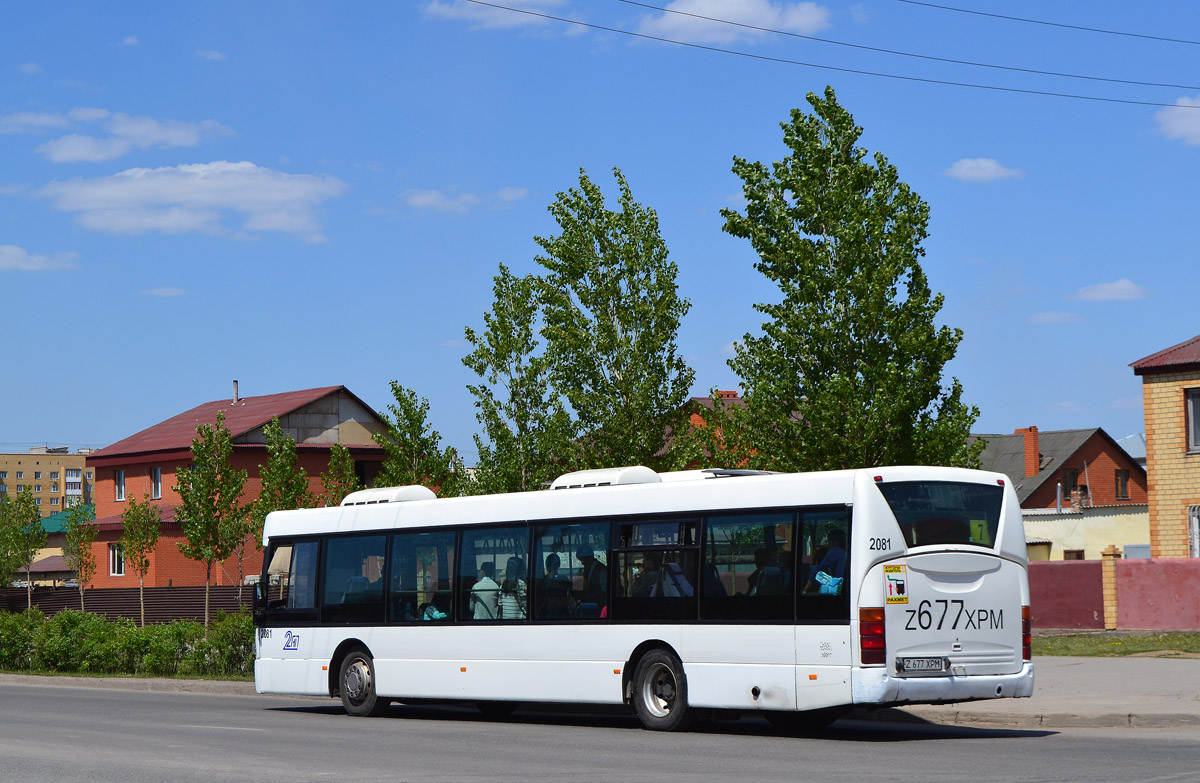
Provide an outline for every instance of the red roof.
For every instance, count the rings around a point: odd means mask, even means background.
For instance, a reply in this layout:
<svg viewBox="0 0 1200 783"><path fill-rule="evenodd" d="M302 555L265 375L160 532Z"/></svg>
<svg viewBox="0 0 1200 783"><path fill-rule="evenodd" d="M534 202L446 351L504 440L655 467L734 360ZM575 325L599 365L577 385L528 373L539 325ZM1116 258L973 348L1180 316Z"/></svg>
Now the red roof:
<svg viewBox="0 0 1200 783"><path fill-rule="evenodd" d="M1181 371L1191 369L1200 369L1200 335L1187 340L1129 364L1134 368L1135 375L1140 375Z"/></svg>
<svg viewBox="0 0 1200 783"><path fill-rule="evenodd" d="M88 455L88 463L118 456L151 452L190 450L198 426L204 424L215 425L218 411L224 411L226 427L235 438L264 425L277 416L281 417L327 395L343 391L354 397L344 386L330 386L255 397L241 398L235 402L230 398L207 402Z"/></svg>
<svg viewBox="0 0 1200 783"><path fill-rule="evenodd" d="M64 572L68 572L72 571L62 556L49 556L33 563L31 568L23 567L19 569L18 573L27 575L31 573L36 574L40 574Z"/></svg>

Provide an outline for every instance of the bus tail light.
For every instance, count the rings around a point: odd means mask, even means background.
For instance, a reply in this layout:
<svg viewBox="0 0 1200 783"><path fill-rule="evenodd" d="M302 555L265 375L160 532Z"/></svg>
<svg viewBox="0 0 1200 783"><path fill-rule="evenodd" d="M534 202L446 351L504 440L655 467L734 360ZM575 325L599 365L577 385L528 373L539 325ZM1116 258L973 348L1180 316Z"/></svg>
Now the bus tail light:
<svg viewBox="0 0 1200 783"><path fill-rule="evenodd" d="M1031 609L1029 605L1022 606L1022 661L1032 661Z"/></svg>
<svg viewBox="0 0 1200 783"><path fill-rule="evenodd" d="M870 608L861 608L859 613L860 655L862 664L884 664L886 660L885 619L885 610L880 606Z"/></svg>

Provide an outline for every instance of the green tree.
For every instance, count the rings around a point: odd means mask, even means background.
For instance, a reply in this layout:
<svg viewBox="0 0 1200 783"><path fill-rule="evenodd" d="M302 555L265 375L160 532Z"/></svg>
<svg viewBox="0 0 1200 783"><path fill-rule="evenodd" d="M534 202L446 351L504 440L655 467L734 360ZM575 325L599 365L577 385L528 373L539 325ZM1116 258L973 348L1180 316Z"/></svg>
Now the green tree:
<svg viewBox="0 0 1200 783"><path fill-rule="evenodd" d="M97 567L96 558L92 548L98 534L98 530L94 523L94 505L77 502L67 508L64 530L63 559L75 575L77 585L80 592L81 611L86 611L85 602L85 590L87 585L94 578Z"/></svg>
<svg viewBox="0 0 1200 783"><path fill-rule="evenodd" d="M762 336L746 335L729 364L743 380L746 406L739 419L754 450L749 460L758 467L788 470L838 469L889 464L974 465L982 445L967 446L967 437L979 410L962 402L962 386L956 378L943 387L942 374L962 338L961 330L935 325L944 297L932 294L920 264L929 216L928 205L905 183L884 156L857 146L862 130L827 87L824 98L809 93L810 114L795 108L789 121L781 124L789 154L771 167L735 157L733 171L743 180L746 214L723 209L726 232L749 240L759 257L756 268L781 289L781 302L755 305L765 317Z"/></svg>
<svg viewBox="0 0 1200 783"><path fill-rule="evenodd" d="M303 508L312 504L314 498L310 497L308 476L304 468L300 466L294 439L282 429L277 416L263 427L266 443L267 463L258 467L262 486L259 497L252 503L249 518L252 522L249 532L260 548L265 517L272 511Z"/></svg>
<svg viewBox="0 0 1200 783"><path fill-rule="evenodd" d="M474 436L479 455L475 476L479 490L486 492L512 492L534 490L560 473L573 451L574 426L557 393L549 383L550 367L537 339L540 309L539 282L535 276L515 277L502 263L492 285L495 299L491 313L484 314L484 331L465 328L465 338L474 348L462 362L479 376L482 382L466 387L474 395L478 421L483 427L486 441L478 435Z"/></svg>
<svg viewBox="0 0 1200 783"><path fill-rule="evenodd" d="M453 448L442 448L440 432L432 429L428 419L428 400L392 380L390 387L395 401L387 407L392 416L384 415L385 431L374 435L374 439L384 450L385 458L374 486L424 485L446 496L460 495L465 489L465 482Z"/></svg>
<svg viewBox="0 0 1200 783"><path fill-rule="evenodd" d="M239 544L244 546L246 536L245 515L241 502L247 471L232 468L230 461L233 449L231 434L225 426L223 413L218 412L215 425L202 424L197 427L197 436L192 443L193 462L190 468L178 470L175 490L181 497L175 515L187 540L177 544L184 557L204 563L206 569L205 620L206 629L209 621L209 594L213 564L227 559Z"/></svg>
<svg viewBox="0 0 1200 783"><path fill-rule="evenodd" d="M354 461L348 449L340 443L335 443L331 448L327 470L320 475L323 491L322 500L325 506L329 507L338 506L347 495L362 488L355 469Z"/></svg>
<svg viewBox="0 0 1200 783"><path fill-rule="evenodd" d="M549 208L561 231L556 237L534 237L543 252L536 260L546 269L541 292L551 379L576 417L583 447L579 468L642 464L662 471L681 467L693 455L672 445L671 433L679 433L686 423L685 405L695 375L678 352L676 338L680 321L690 308L690 301L679 296L676 281L678 271L659 232L657 213L635 201L622 171L613 168L619 189L619 211L607 210L601 190L580 170L579 186L559 194Z"/></svg>
<svg viewBox="0 0 1200 783"><path fill-rule="evenodd" d="M123 531L120 541L124 556L137 574L139 579L139 599L141 618L141 625L145 627L144 590L144 578L151 564L151 556L157 544L161 530L162 520L159 508L151 503L147 494L141 502L132 496L122 514Z"/></svg>
<svg viewBox="0 0 1200 783"><path fill-rule="evenodd" d="M14 574L24 570L27 592L27 608L32 608L32 564L39 550L45 546L47 535L42 525L41 515L31 489L25 486L13 499L0 502L0 574L3 578L2 584L8 583Z"/></svg>

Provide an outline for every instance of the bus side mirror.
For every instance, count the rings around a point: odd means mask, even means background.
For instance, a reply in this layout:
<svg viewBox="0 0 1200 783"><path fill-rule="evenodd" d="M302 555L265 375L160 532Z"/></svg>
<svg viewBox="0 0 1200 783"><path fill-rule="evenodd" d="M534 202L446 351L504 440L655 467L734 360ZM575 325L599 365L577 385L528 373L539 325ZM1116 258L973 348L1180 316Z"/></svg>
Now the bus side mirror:
<svg viewBox="0 0 1200 783"><path fill-rule="evenodd" d="M259 611L266 608L268 584L262 580L255 584L254 599L254 610Z"/></svg>

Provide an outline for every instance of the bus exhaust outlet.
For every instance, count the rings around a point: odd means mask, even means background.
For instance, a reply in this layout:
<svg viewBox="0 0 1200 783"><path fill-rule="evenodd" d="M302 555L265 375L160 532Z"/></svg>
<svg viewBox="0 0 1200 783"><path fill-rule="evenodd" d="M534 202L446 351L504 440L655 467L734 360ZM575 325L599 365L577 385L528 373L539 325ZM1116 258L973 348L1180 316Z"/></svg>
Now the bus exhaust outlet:
<svg viewBox="0 0 1200 783"><path fill-rule="evenodd" d="M761 690L759 686L755 686L751 690L751 694L752 698L756 701L760 698Z"/></svg>

